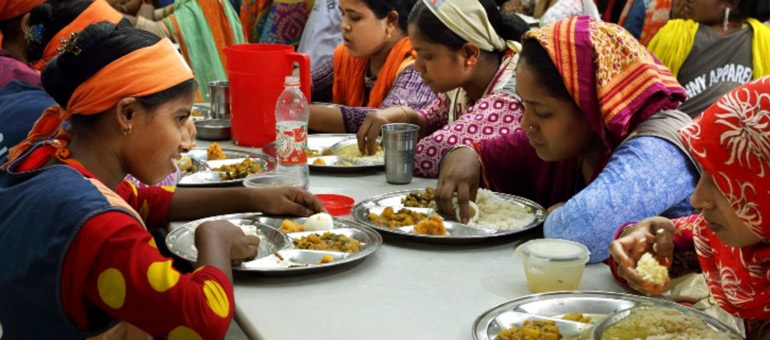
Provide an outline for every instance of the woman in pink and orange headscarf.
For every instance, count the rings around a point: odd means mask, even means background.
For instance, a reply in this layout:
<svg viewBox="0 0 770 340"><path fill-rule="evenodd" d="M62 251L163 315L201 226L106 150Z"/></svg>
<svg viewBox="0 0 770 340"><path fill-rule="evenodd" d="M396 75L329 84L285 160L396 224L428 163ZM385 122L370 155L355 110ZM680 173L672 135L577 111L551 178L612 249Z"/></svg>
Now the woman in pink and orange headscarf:
<svg viewBox="0 0 770 340"><path fill-rule="evenodd" d="M619 280L644 293L660 293L667 285L656 285L646 282L634 268L641 255L648 252L667 265L674 255L694 250L707 285L719 306L733 315L744 319L748 338L765 339L770 335L770 252L770 160L770 77L765 77L738 87L720 99L679 133L691 154L702 167L704 172L691 198L692 206L703 210L700 214L673 220L653 217L618 229L619 238L611 243L612 266Z"/></svg>

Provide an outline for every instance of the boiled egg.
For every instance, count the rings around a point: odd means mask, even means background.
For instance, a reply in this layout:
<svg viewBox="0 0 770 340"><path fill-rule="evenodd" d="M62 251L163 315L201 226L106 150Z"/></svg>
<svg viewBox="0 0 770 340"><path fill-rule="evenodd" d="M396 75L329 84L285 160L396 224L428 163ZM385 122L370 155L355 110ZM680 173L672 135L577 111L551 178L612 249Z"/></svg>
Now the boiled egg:
<svg viewBox="0 0 770 340"><path fill-rule="evenodd" d="M304 224L305 231L318 231L329 230L333 229L333 225L334 225L332 216L327 213L319 213L309 217Z"/></svg>

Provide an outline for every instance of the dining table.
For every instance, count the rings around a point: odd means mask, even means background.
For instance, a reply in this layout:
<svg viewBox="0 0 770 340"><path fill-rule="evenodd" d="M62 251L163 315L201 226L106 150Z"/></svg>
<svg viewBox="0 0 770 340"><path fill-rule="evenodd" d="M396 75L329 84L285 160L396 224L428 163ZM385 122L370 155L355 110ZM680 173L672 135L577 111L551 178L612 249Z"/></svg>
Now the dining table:
<svg viewBox="0 0 770 340"><path fill-rule="evenodd" d="M528 287L522 259L514 254L516 246L530 239L543 237L541 226L521 233L464 244L432 243L382 232L384 241L378 250L360 262L332 267L326 270L292 275L271 275L246 271L234 271L235 320L250 340L297 340L301 339L370 340L416 339L437 340L473 340L472 327L475 319L492 307L518 297L533 294ZM351 197L357 202L388 192L436 187L438 179L414 177L409 184L396 185L387 183L383 167L361 172L347 173L310 172L309 191L315 194L338 194ZM615 282L607 265L600 263L586 265L579 290L624 292L624 288ZM232 141L218 142L224 148L255 152L260 149L237 146ZM198 146L208 146L207 142L197 141ZM355 220L350 214L340 218ZM172 228L183 224L173 223Z"/></svg>

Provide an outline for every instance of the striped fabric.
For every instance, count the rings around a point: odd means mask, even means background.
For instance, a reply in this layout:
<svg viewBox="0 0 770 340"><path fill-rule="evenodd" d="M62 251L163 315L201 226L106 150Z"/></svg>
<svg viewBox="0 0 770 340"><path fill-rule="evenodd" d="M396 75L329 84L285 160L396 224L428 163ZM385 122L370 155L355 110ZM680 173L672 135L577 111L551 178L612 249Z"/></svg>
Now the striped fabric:
<svg viewBox="0 0 770 340"><path fill-rule="evenodd" d="M591 19L587 17L573 17L527 33L524 39L536 39L546 50L559 71L568 91L605 144L610 150L614 150L638 124L657 112L675 109L686 99L685 91L668 69L664 66L632 36L620 26Z"/></svg>
<svg viewBox="0 0 770 340"><path fill-rule="evenodd" d="M228 0L180 0L164 9L165 18L163 20L173 39L179 44L183 55L194 71L199 90L198 101L209 102L207 82L227 79L225 64L224 47L245 43L244 32L236 12Z"/></svg>

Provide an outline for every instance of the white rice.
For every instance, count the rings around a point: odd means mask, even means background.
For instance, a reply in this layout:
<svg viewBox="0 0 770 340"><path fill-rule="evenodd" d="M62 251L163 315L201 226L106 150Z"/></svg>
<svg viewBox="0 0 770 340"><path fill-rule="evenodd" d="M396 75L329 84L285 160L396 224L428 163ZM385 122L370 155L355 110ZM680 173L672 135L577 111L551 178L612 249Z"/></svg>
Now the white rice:
<svg viewBox="0 0 770 340"><path fill-rule="evenodd" d="M524 207L516 204L511 203L499 197L491 191L484 189L479 189L477 194L476 203L479 208L479 218L471 224L481 227L498 230L515 230L520 229L532 223L535 219L535 215Z"/></svg>

